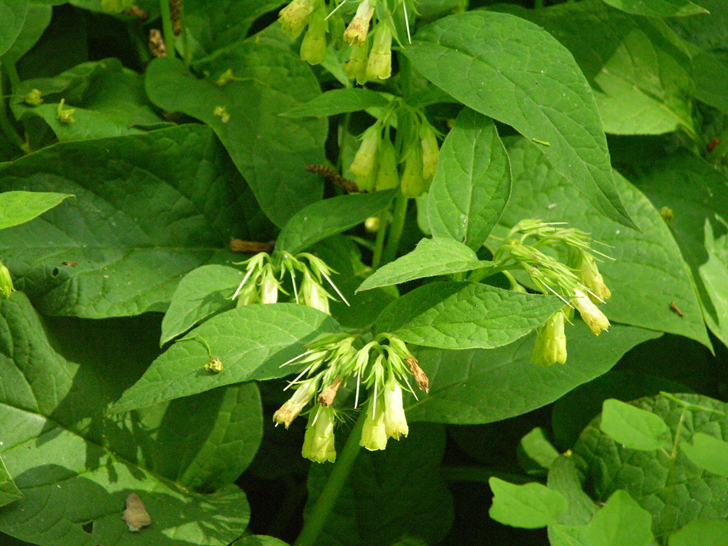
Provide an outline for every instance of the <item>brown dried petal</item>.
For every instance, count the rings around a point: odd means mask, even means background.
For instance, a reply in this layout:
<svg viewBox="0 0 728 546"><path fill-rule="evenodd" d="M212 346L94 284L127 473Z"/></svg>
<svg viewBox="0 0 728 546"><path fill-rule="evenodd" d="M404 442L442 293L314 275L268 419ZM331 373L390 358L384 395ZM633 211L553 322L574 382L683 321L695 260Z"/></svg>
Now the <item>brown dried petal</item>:
<svg viewBox="0 0 728 546"><path fill-rule="evenodd" d="M334 382L327 386L320 394L317 401L325 407L329 407L333 402L336 396L338 390L343 382L343 378L339 375L334 381Z"/></svg>
<svg viewBox="0 0 728 546"><path fill-rule="evenodd" d="M406 361L408 363L410 370L414 377L420 390L425 392L429 392L429 380L425 373L421 368L418 363L417 359L413 358L407 358Z"/></svg>

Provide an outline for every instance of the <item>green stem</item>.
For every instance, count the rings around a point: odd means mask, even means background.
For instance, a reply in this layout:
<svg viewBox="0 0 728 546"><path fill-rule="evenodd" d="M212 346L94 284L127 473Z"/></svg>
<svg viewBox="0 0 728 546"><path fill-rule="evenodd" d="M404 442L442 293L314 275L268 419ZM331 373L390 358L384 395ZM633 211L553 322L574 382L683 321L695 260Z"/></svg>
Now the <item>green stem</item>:
<svg viewBox="0 0 728 546"><path fill-rule="evenodd" d="M360 450L359 442L366 417L366 412L362 410L355 425L351 431L344 447L337 460L333 469L309 515L300 534L293 545L298 546L314 546L321 531L331 511L335 505L340 493L350 474Z"/></svg>
<svg viewBox="0 0 728 546"><path fill-rule="evenodd" d="M13 62L7 62L7 60L4 64L6 70L10 81L12 91L15 92L17 89L21 82L16 66Z"/></svg>
<svg viewBox="0 0 728 546"><path fill-rule="evenodd" d="M375 243L372 261L372 268L375 270L379 268L381 261L387 227L388 215L388 209L384 209L379 216L380 221Z"/></svg>
<svg viewBox="0 0 728 546"><path fill-rule="evenodd" d="M3 75L0 69L0 127L10 141L17 145L23 151L25 143L24 141L15 129L7 115L3 85ZM2 64L0 64L0 68L2 68Z"/></svg>
<svg viewBox="0 0 728 546"><path fill-rule="evenodd" d="M164 40L167 51L167 55L171 58L176 57L174 42L175 38L173 30L169 0L160 0L160 8L162 20Z"/></svg>
<svg viewBox="0 0 728 546"><path fill-rule="evenodd" d="M398 249L406 218L407 208L409 199L399 193L396 200L393 215L392 221L386 246L383 255L382 265L386 264L395 259Z"/></svg>

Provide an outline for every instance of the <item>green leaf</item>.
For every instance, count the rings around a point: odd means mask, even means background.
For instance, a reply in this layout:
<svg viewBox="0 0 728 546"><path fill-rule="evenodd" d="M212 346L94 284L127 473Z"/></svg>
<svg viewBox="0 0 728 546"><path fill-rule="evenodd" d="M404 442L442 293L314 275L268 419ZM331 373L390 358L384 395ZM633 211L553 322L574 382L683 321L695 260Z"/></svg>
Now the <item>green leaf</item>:
<svg viewBox="0 0 728 546"><path fill-rule="evenodd" d="M270 229L236 170L210 130L202 125L189 125L133 136L59 144L42 150L0 167L4 188L8 190L57 191L74 194L75 198L30 223L0 231L0 256L18 280L17 287L26 291L44 313L99 318L165 310L181 277L202 264L238 260L227 248L231 235L253 240L264 235Z"/></svg>
<svg viewBox="0 0 728 546"><path fill-rule="evenodd" d="M548 532L549 542L550 546L592 546L588 539L588 526L568 526L559 524L549 525Z"/></svg>
<svg viewBox="0 0 728 546"><path fill-rule="evenodd" d="M555 523L558 517L566 511L568 504L565 498L559 493L539 483L534 482L522 485L512 484L494 477L490 477L489 484L494 495L493 502L489 512L491 518L503 524L518 527L532 529L543 527Z"/></svg>
<svg viewBox="0 0 728 546"><path fill-rule="evenodd" d="M49 6L29 4L27 14L23 26L19 34L9 49L3 55L3 62L8 62L15 63L28 52L39 39L51 21L52 8Z"/></svg>
<svg viewBox="0 0 728 546"><path fill-rule="evenodd" d="M209 358L204 344L198 338L177 342L155 360L144 375L111 409L111 413L119 413L202 392L221 386L244 381L273 379L291 374L297 369L288 366L281 368L282 364L305 351L305 344L321 334L339 332L339 326L330 316L308 307L295 304L260 304L241 307L215 316L190 332L188 338L196 336L209 344L213 357L220 359L224 367L221 373L211 373L204 370Z"/></svg>
<svg viewBox="0 0 728 546"><path fill-rule="evenodd" d="M24 498L0 510L0 531L21 539L46 546L110 546L122 543L177 546L181 544L226 546L243 532L250 516L244 493L234 485L226 485L210 495L203 495L187 489L172 479L151 471L149 465L139 461L138 446L153 441L148 430L136 425L133 416L110 421L102 416L110 394L127 375L127 369L108 370L94 361L73 362L63 357L49 341L42 322L23 294L17 293L0 305L0 314L8 329L1 342L0 361L1 373L0 418L4 432L0 453ZM130 492L139 495L146 506L153 522L134 539L121 518ZM99 344L115 343L116 330ZM171 442L170 436L160 435L160 442ZM125 363L133 367L138 363L131 357ZM117 359L126 356L116 345ZM91 531L84 531L85 523L93 523ZM137 348L127 340L127 346L132 352ZM197 430L203 436L210 432Z"/></svg>
<svg viewBox="0 0 728 546"><path fill-rule="evenodd" d="M538 217L546 222L568 222L569 226L587 231L599 243L596 248L611 257L600 262L598 267L613 295L602 309L611 321L677 334L694 339L710 347L710 342L690 272L670 231L655 208L646 196L619 175L614 176L619 192L625 199L629 213L641 231L626 230L620 225L605 218L583 214L589 204L551 166L536 146L523 139L513 139L506 142L514 174L513 194L494 235L503 237L511 227L524 218ZM672 301L685 315L680 317L670 306ZM500 241L490 240L491 249L501 245Z"/></svg>
<svg viewBox="0 0 728 546"><path fill-rule="evenodd" d="M273 537L261 535L251 535L244 538L239 541L235 542L235 546L287 546L287 543L283 542L283 541Z"/></svg>
<svg viewBox="0 0 728 546"><path fill-rule="evenodd" d="M215 51L245 38L248 31L257 18L281 5L281 1L273 0L247 0L243 2L235 0L186 0L182 14L182 27L190 33L190 45L194 49L196 58L211 54Z"/></svg>
<svg viewBox="0 0 728 546"><path fill-rule="evenodd" d="M692 462L682 450L677 451L675 458L671 458L660 450L640 451L623 447L601 431L598 417L584 431L572 451L575 460L584 474L592 497L596 502L603 502L619 489L624 490L652 515L652 530L658 543L663 543L667 535L698 518L728 519L728 505L725 501L725 492L728 488L728 478L707 473ZM704 433L724 441L728 440L728 405L703 396L675 394L681 401L709 408L716 411L692 410L673 400L660 395L635 401L636 406L656 414L668 424L673 437L680 431L680 439L689 442L695 433Z"/></svg>
<svg viewBox="0 0 728 546"><path fill-rule="evenodd" d="M430 379L430 394L418 393L419 401L410 398L407 410L408 420L461 424L474 424L494 422L523 414L550 403L577 386L603 374L616 364L625 353L637 344L660 336L657 332L616 325L611 328L608 334L596 338L584 324L578 324L568 332L569 357L565 365L542 367L531 364L534 335L494 350L447 351L437 350L421 350L416 353L420 363Z"/></svg>
<svg viewBox="0 0 728 546"><path fill-rule="evenodd" d="M25 223L33 219L61 203L65 199L72 196L68 194L47 192L11 191L0 193L0 229L3 229Z"/></svg>
<svg viewBox="0 0 728 546"><path fill-rule="evenodd" d="M466 107L459 115L453 128L446 138L440 153L437 171L429 191L427 210L431 232L436 237L449 237L476 250L480 248L503 212L511 192L511 171L508 157L492 120Z"/></svg>
<svg viewBox="0 0 728 546"><path fill-rule="evenodd" d="M123 66L118 59L109 58L102 61L83 63L52 78L25 80L15 91L11 105L17 118L24 121L39 117L49 126L59 141L80 140L138 134L146 132L140 126L151 127L169 125L155 111L145 94L143 76ZM74 109L72 123L60 122L58 115L60 99L65 99L64 109ZM41 91L44 103L38 106L32 106L25 103L25 96L34 89Z"/></svg>
<svg viewBox="0 0 728 546"><path fill-rule="evenodd" d="M536 427L523 437L519 444L519 460L522 453L531 465L536 464L542 469L548 469L551 465L559 456L558 452L547 438L543 427Z"/></svg>
<svg viewBox="0 0 728 546"><path fill-rule="evenodd" d="M508 344L532 331L564 305L558 297L525 294L477 283L457 282L434 282L414 290L394 301L382 311L375 325L376 331L392 333L409 343L425 346L452 349L493 348Z"/></svg>
<svg viewBox="0 0 728 546"><path fill-rule="evenodd" d="M8 471L4 461L0 457L0 508L23 498L24 496L22 492L17 487Z"/></svg>
<svg viewBox="0 0 728 546"><path fill-rule="evenodd" d="M648 451L663 448L671 448L672 438L668 426L659 416L615 399L609 399L604 402L600 427L603 432L607 434L619 444L632 449Z"/></svg>
<svg viewBox="0 0 728 546"><path fill-rule="evenodd" d="M634 178L639 188L645 192L656 208L669 207L674 213L668 225L675 237L684 257L692 272L692 277L702 301L702 313L710 329L724 344L728 345L728 287L725 281L728 276L728 237L725 226L728 221L728 178L701 159L687 153L680 153L639 169Z"/></svg>
<svg viewBox="0 0 728 546"><path fill-rule="evenodd" d="M433 239L422 239L413 251L382 267L376 271L362 283L357 292L364 291L379 287L400 284L411 280L436 276L445 275L469 271L490 265L493 262L480 261L474 251L463 244L448 238L437 238Z"/></svg>
<svg viewBox="0 0 728 546"><path fill-rule="evenodd" d="M653 539L651 528L652 518L649 512L643 509L626 491L618 490L612 495L604 506L597 512L589 526L588 537L593 546L623 546L628 544L632 546L648 546Z"/></svg>
<svg viewBox="0 0 728 546"><path fill-rule="evenodd" d="M518 14L544 27L569 49L592 87L605 132L616 134L661 134L683 128L695 133L692 114L695 89L690 56L683 42L665 22L658 19L631 16L606 6L599 0L590 0L576 4L565 4L546 10L518 10ZM636 0L642 3L656 0Z"/></svg>
<svg viewBox="0 0 728 546"><path fill-rule="evenodd" d="M162 323L162 331L160 341L160 346L166 343L189 329L200 322L211 316L235 307L235 303L231 298L244 276L241 270L226 266L214 265L200 266L183 277L176 289Z"/></svg>
<svg viewBox="0 0 728 546"><path fill-rule="evenodd" d="M685 441L680 441L680 446L683 452L688 456L691 461L699 467L713 473L724 477L728 477L728 442L719 439L703 433L697 433L692 436L692 445Z"/></svg>
<svg viewBox="0 0 728 546"><path fill-rule="evenodd" d="M299 253L319 241L353 227L379 212L388 205L394 196L394 191L384 191L371 194L363 194L343 195L316 202L301 210L293 216L282 230L276 241L276 250L280 252Z"/></svg>
<svg viewBox="0 0 728 546"><path fill-rule="evenodd" d="M199 71L211 74L208 79L198 80L185 67L181 61L169 58L157 58L147 67L146 90L152 102L168 111L185 113L202 121L213 128L254 193L263 210L273 222L282 227L299 210L320 199L322 192L319 177L305 171L306 164L324 164L323 145L326 137L327 121L314 119L296 120L278 115L297 105L309 101L319 94L318 85L309 68L294 55L272 46L245 42L220 52L197 67ZM241 81L232 81L221 87L214 83L229 68ZM214 114L216 107L224 107L230 118L227 122Z"/></svg>
<svg viewBox="0 0 728 546"><path fill-rule="evenodd" d="M633 225L621 202L614 185L607 146L596 104L583 76L568 50L544 30L533 24L509 14L481 11L473 11L444 18L419 30L412 44L404 49L404 53L418 70L431 81L472 109L510 125L530 139L542 141L541 151L549 157L556 169L575 185L602 214L627 226Z"/></svg>
<svg viewBox="0 0 728 546"><path fill-rule="evenodd" d="M698 519L693 521L669 537L669 546L703 546L707 545L716 546L728 546L728 521L711 519Z"/></svg>
<svg viewBox="0 0 728 546"><path fill-rule="evenodd" d="M290 117L323 117L363 110L373 107L386 107L390 101L385 94L362 88L349 88L345 89L335 89L322 94L308 102L297 106L281 114Z"/></svg>
<svg viewBox="0 0 728 546"><path fill-rule="evenodd" d="M5 54L13 44L22 30L26 17L28 9L28 0L2 0L0 3L0 55Z"/></svg>
<svg viewBox="0 0 728 546"><path fill-rule="evenodd" d="M568 500L568 510L558 518L558 523L571 526L582 526L587 524L598 510L598 505L583 491L583 478L571 457L563 455L555 459L549 468L547 483L549 488L562 494Z"/></svg>
<svg viewBox="0 0 728 546"><path fill-rule="evenodd" d="M710 13L706 9L687 0L603 0L608 4L627 13L652 17L690 16L693 15Z"/></svg>
<svg viewBox="0 0 728 546"><path fill-rule="evenodd" d="M446 437L444 426L420 424L411 427L408 437L398 441L390 440L386 450L377 452L362 451L358 456L354 467L317 541L315 546L378 546L411 540L417 545L419 539L426 544L439 544L445 536L453 522L453 502L451 494L440 476L440 466L445 449ZM308 481L309 499L303 520L308 518L308 509L318 498L335 465L313 464L310 469Z"/></svg>

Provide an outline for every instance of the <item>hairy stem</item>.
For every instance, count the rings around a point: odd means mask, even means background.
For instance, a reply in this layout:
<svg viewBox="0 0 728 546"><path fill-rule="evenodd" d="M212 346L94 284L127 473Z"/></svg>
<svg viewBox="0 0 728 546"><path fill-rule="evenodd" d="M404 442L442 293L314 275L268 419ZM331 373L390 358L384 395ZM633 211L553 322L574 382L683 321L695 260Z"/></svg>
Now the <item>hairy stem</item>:
<svg viewBox="0 0 728 546"><path fill-rule="evenodd" d="M345 445L338 458L333 469L309 515L300 534L293 545L298 546L314 546L321 531L331 511L335 505L340 493L350 474L360 450L359 440L366 416L362 410L355 425L351 431Z"/></svg>
<svg viewBox="0 0 728 546"><path fill-rule="evenodd" d="M397 253L406 218L407 208L409 199L400 193L396 198L392 220L389 235L383 256L382 265L388 263L396 258Z"/></svg>

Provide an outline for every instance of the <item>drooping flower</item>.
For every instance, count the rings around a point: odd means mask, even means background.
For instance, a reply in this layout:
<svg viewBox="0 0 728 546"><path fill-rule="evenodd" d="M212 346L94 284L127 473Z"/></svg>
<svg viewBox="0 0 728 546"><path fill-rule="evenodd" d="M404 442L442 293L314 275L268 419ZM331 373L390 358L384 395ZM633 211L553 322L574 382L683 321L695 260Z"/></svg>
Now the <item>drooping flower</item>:
<svg viewBox="0 0 728 546"><path fill-rule="evenodd" d="M317 0L294 0L279 12L279 19L281 23L283 32L284 32L294 39L300 35L308 24L312 13L314 10Z"/></svg>
<svg viewBox="0 0 728 546"><path fill-rule="evenodd" d="M301 293L304 305L308 306L330 315L330 307L329 302L330 296L326 290L314 279L306 269L301 286Z"/></svg>
<svg viewBox="0 0 728 546"><path fill-rule="evenodd" d="M260 302L264 304L273 304L278 302L278 294L280 285L280 281L276 278L273 272L273 269L270 265L263 270L260 288Z"/></svg>
<svg viewBox="0 0 728 546"><path fill-rule="evenodd" d="M575 290L574 295L573 303L579 312L582 318L594 334L598 336L602 331L606 331L610 325L608 318L604 314L591 300L589 296L581 290Z"/></svg>
<svg viewBox="0 0 728 546"><path fill-rule="evenodd" d="M380 394L369 400L367 411L360 441L360 445L370 451L383 450L386 448L388 437L384 418L385 410L384 397Z"/></svg>
<svg viewBox="0 0 728 546"><path fill-rule="evenodd" d="M592 255L586 252L581 252L580 274L581 282L589 289L591 298L594 303L603 302L611 297L611 292L604 282L603 278L598 269L596 261Z"/></svg>
<svg viewBox="0 0 728 546"><path fill-rule="evenodd" d="M325 20L324 8L320 7L312 13L310 20L308 29L302 41L300 52L301 59L312 65L316 65L320 64L325 60L327 52L327 42L326 38L327 28L327 24Z"/></svg>
<svg viewBox="0 0 728 546"><path fill-rule="evenodd" d="M423 176L422 155L422 151L420 146L415 146L410 152L405 160L405 164L400 184L401 191L404 196L410 198L414 198L418 197L426 190L425 183Z"/></svg>
<svg viewBox="0 0 728 546"><path fill-rule="evenodd" d="M377 168L377 152L381 138L381 127L375 123L364 132L361 144L349 169L352 174L356 176L358 185L360 190L369 191L373 189L376 178Z"/></svg>
<svg viewBox="0 0 728 546"><path fill-rule="evenodd" d="M379 155L380 159L375 188L379 191L395 188L399 186L399 177L396 154L394 146L386 136L381 143Z"/></svg>
<svg viewBox="0 0 728 546"><path fill-rule="evenodd" d="M387 79L391 76L392 60L391 48L392 42L392 31L388 24L382 23L378 25L374 34L373 45L368 59L366 71L366 76L368 80L373 80L378 79L383 80Z"/></svg>
<svg viewBox="0 0 728 546"><path fill-rule="evenodd" d="M276 425L283 424L287 430L290 425L300 414L303 409L310 401L313 397L316 391L317 383L315 379L311 379L304 382L297 388L291 398L284 403L273 415L273 419Z"/></svg>
<svg viewBox="0 0 728 546"><path fill-rule="evenodd" d="M335 415L334 409L330 407L326 407L317 404L310 413L302 449L302 456L314 462L320 463L327 462L335 462L336 458L334 429Z"/></svg>
<svg viewBox="0 0 728 546"><path fill-rule="evenodd" d="M439 157L439 148L436 136L432 126L427 123L423 123L420 130L420 139L423 153L422 157L423 165L423 178L427 181L432 179L435 175Z"/></svg>
<svg viewBox="0 0 728 546"><path fill-rule="evenodd" d="M391 377L384 389L384 403L385 407L384 414L385 429L388 437L399 440L402 435L407 436L409 431L408 426L403 407L403 402L402 389L398 382Z"/></svg>
<svg viewBox="0 0 728 546"><path fill-rule="evenodd" d="M348 26L344 34L344 38L346 42L352 45L357 44L362 44L366 41L369 29L370 22L374 14L376 0L362 0L358 7L355 15L351 22Z"/></svg>
<svg viewBox="0 0 728 546"><path fill-rule="evenodd" d="M564 364L567 359L567 349L565 331L565 316L563 310L559 310L546 321L546 323L539 328L531 360L535 364L546 366L550 366L554 364Z"/></svg>
<svg viewBox="0 0 728 546"><path fill-rule="evenodd" d="M367 82L366 71L368 56L368 43L366 42L362 44L355 44L351 46L351 51L349 59L344 65L344 71L348 78L355 79L359 85L363 85Z"/></svg>

